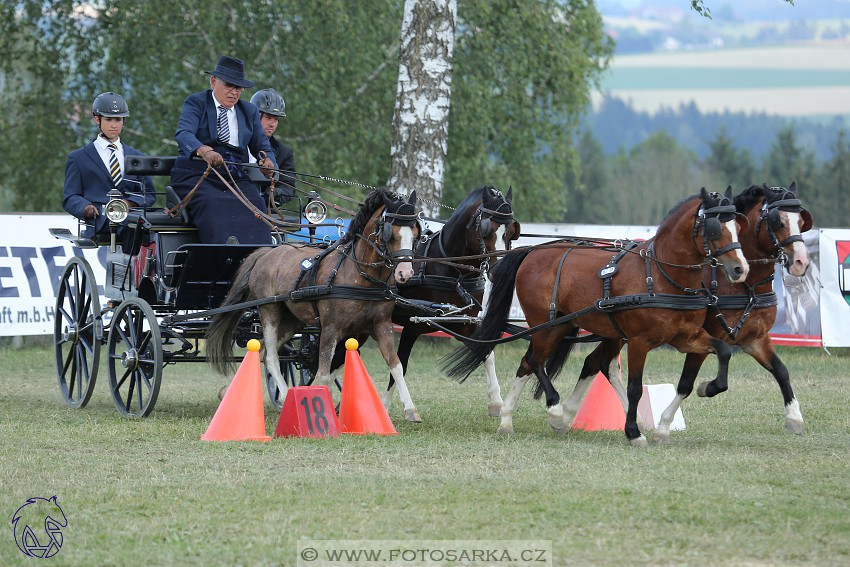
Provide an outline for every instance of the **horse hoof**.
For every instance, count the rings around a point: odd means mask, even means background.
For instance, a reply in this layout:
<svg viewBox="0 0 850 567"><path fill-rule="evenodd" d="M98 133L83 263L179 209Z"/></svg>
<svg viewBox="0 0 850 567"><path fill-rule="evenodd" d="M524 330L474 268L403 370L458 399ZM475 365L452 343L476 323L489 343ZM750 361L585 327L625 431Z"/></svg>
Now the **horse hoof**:
<svg viewBox="0 0 850 567"><path fill-rule="evenodd" d="M422 420L418 411L419 410L413 409L404 410L404 417L407 421L421 424Z"/></svg>
<svg viewBox="0 0 850 567"><path fill-rule="evenodd" d="M652 436L655 443L661 445L668 445L670 442L669 433L661 433L657 431L654 431Z"/></svg>
<svg viewBox="0 0 850 567"><path fill-rule="evenodd" d="M219 401L222 401L228 388L227 384L220 389L218 393L218 397Z"/></svg>
<svg viewBox="0 0 850 567"><path fill-rule="evenodd" d="M634 439L629 440L630 446L635 447L649 447L646 437L642 435Z"/></svg>
<svg viewBox="0 0 850 567"><path fill-rule="evenodd" d="M494 404L492 403L488 405L488 415L491 417L500 417L501 413L502 404Z"/></svg>
<svg viewBox="0 0 850 567"><path fill-rule="evenodd" d="M785 427L792 433L796 435L802 435L803 431L803 423L795 421L788 420L786 419L785 423Z"/></svg>
<svg viewBox="0 0 850 567"><path fill-rule="evenodd" d="M514 432L512 425L500 425L498 429L497 428L497 433L502 434L513 434Z"/></svg>
<svg viewBox="0 0 850 567"><path fill-rule="evenodd" d="M697 389L697 393L699 397L708 397L707 393L707 389L709 382L703 382L701 383L700 383Z"/></svg>

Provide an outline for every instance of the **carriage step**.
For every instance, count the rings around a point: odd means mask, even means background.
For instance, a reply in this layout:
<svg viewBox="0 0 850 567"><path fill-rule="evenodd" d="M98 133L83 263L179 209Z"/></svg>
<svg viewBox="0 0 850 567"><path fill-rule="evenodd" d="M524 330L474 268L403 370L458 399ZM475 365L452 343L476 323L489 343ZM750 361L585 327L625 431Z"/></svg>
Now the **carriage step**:
<svg viewBox="0 0 850 567"><path fill-rule="evenodd" d="M66 240L70 241L81 249L96 248L98 247L97 243L90 239L75 236L68 228L49 228L49 232L54 238Z"/></svg>

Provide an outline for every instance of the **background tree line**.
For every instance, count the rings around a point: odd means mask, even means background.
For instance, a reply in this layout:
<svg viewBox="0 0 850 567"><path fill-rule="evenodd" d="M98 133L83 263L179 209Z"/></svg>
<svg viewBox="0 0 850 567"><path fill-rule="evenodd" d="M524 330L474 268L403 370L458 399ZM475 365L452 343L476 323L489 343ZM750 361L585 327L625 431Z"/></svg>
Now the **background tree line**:
<svg viewBox="0 0 850 567"><path fill-rule="evenodd" d="M403 3L399 0L354 3L343 0L167 1L104 0L96 4L75 0L3 2L0 9L0 87L5 103L0 119L0 210L59 211L66 153L90 141L97 132L89 116L91 101L101 91L112 90L125 94L132 110L122 139L150 155L176 155L173 134L184 97L208 86L207 71L223 53L245 59L248 76L261 88L272 87L283 93L288 111L277 133L295 149L297 171L381 186L387 181L398 64L399 34ZM631 131L626 110L589 114L589 93L597 87L614 49L590 0L540 0L536 2L458 0L448 147L443 203L457 205L470 190L487 182L503 189L513 185L518 218L527 221L635 224L657 224L677 201L704 186L723 190L730 183L737 192L753 182L787 186L794 179L820 226L846 226L847 208L841 198L847 181L845 134L831 136L829 158L808 149L811 141L828 139L793 126L777 129L764 155L754 154L747 132L765 136L765 117L731 117L725 130L693 108L666 116L670 135L644 116ZM699 155L680 139L683 132L711 147ZM366 191L354 186L332 187L357 198Z"/></svg>

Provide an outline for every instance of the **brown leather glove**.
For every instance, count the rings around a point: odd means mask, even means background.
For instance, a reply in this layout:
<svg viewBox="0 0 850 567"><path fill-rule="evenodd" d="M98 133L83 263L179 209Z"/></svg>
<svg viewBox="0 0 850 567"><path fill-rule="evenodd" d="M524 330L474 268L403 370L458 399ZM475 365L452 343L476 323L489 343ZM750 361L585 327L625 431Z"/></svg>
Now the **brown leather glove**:
<svg viewBox="0 0 850 567"><path fill-rule="evenodd" d="M97 208L94 204L88 204L84 209L83 214L85 219L92 219L99 215Z"/></svg>
<svg viewBox="0 0 850 567"><path fill-rule="evenodd" d="M263 175L267 178L272 178L276 172L272 169L272 161L266 158L258 162L258 165L260 165L260 170Z"/></svg>
<svg viewBox="0 0 850 567"><path fill-rule="evenodd" d="M205 162L214 167L219 166L223 164L223 159L221 155L208 146L202 146L197 150L197 154L200 155Z"/></svg>

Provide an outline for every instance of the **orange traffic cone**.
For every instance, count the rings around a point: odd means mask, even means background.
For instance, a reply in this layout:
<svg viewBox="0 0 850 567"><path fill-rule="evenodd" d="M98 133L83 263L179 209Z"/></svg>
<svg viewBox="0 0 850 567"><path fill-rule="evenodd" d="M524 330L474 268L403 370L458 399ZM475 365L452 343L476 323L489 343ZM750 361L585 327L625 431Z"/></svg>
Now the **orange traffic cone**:
<svg viewBox="0 0 850 567"><path fill-rule="evenodd" d="M345 344L347 350L344 369L342 390L339 414L339 424L341 433L391 435L397 433L364 366L357 350L359 343L351 337Z"/></svg>
<svg viewBox="0 0 850 567"><path fill-rule="evenodd" d="M625 413L621 402L614 389L608 382L604 375L600 372L595 377L575 417L572 428L590 431L603 430L624 430L625 422Z"/></svg>
<svg viewBox="0 0 850 567"><path fill-rule="evenodd" d="M214 441L248 440L263 441L270 441L271 437L265 435L265 420L262 396L259 352L260 342L253 338L247 345L249 351L244 358L224 396L206 432L201 436L201 440Z"/></svg>

